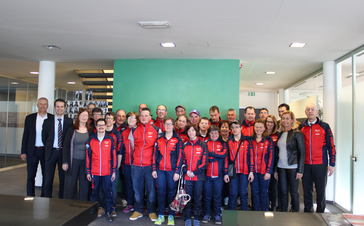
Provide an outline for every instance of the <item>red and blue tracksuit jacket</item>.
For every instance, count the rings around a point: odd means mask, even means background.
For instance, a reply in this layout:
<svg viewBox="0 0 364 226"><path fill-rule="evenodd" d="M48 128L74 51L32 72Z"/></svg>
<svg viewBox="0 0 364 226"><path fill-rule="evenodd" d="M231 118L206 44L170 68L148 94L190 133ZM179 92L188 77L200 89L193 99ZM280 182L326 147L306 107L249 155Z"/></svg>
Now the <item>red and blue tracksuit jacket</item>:
<svg viewBox="0 0 364 226"><path fill-rule="evenodd" d="M116 127L116 122L114 125L114 129L120 132L120 133L127 128L127 123L123 122L125 123L123 123L118 127Z"/></svg>
<svg viewBox="0 0 364 226"><path fill-rule="evenodd" d="M153 125L149 122L145 125L141 123L139 126L137 126L133 132L134 144L134 151L132 157L132 164L138 166L144 167L145 166L152 166L152 162L154 151L154 146L159 136L158 131L159 133L159 128Z"/></svg>
<svg viewBox="0 0 364 226"><path fill-rule="evenodd" d="M116 143L111 135L105 133L104 139L101 142L98 140L97 133L94 133L89 139L86 145L86 174L89 174L97 176L105 176L110 175L115 172L117 164L116 161L117 160L116 155L116 150L115 145Z"/></svg>
<svg viewBox="0 0 364 226"><path fill-rule="evenodd" d="M130 166L132 162L132 157L133 151L130 142L129 137L129 133L130 135L131 129L128 127L126 127L121 133L122 138L123 140L124 152L122 154L123 156L122 163Z"/></svg>
<svg viewBox="0 0 364 226"><path fill-rule="evenodd" d="M165 171L172 171L175 173L179 174L180 172L178 171L177 162L182 153L183 145L182 141L178 136L176 132L173 132L173 136L168 140L165 136L165 132L163 132L161 136L157 141L155 145L153 161L153 171L156 171L157 169Z"/></svg>
<svg viewBox="0 0 364 226"><path fill-rule="evenodd" d="M242 131L241 131L244 136L247 137L253 135L253 130L255 119L254 120L250 122L245 119L242 124Z"/></svg>
<svg viewBox="0 0 364 226"><path fill-rule="evenodd" d="M274 150L274 143L272 139L268 136L269 137L262 138L262 139L258 144L255 137L251 137L249 140L250 143L249 148L254 158L254 173L266 174L267 173L271 174L274 173L274 159L275 155Z"/></svg>
<svg viewBox="0 0 364 226"><path fill-rule="evenodd" d="M112 136L114 140L116 143L116 151L117 155L123 155L125 151L125 148L122 135L121 134L114 126L111 132L105 132Z"/></svg>
<svg viewBox="0 0 364 226"><path fill-rule="evenodd" d="M176 129L176 132L177 134L181 139L183 143L183 144L189 140L187 133L188 132L184 129Z"/></svg>
<svg viewBox="0 0 364 226"><path fill-rule="evenodd" d="M209 127L212 125L216 125L218 128L220 124L221 119L222 121L221 117L219 117L219 121L216 123L212 122L211 118L209 121Z"/></svg>
<svg viewBox="0 0 364 226"><path fill-rule="evenodd" d="M162 121L157 118L153 124L153 125L157 127L163 132L165 131L165 129L164 124L162 119Z"/></svg>
<svg viewBox="0 0 364 226"><path fill-rule="evenodd" d="M198 138L196 139L190 142L190 140L186 142L183 148L182 154L179 159L178 162L178 172L180 172L182 165L185 165L184 169L185 179L187 181L196 181L205 180L206 171L207 165L207 148L206 144L199 139ZM191 178L187 176L187 170L193 172L195 176Z"/></svg>
<svg viewBox="0 0 364 226"><path fill-rule="evenodd" d="M209 137L208 132L205 137L202 136L200 132L201 131L199 131L197 136L199 140L200 139L202 141L206 143L208 141Z"/></svg>
<svg viewBox="0 0 364 226"><path fill-rule="evenodd" d="M224 175L228 175L228 157L227 144L219 138L218 140L214 141L210 139L206 143L208 151L208 163L207 167L206 174L209 177L216 177Z"/></svg>
<svg viewBox="0 0 364 226"><path fill-rule="evenodd" d="M326 123L321 121L317 117L316 123L309 127L308 120L307 120L298 127L304 135L305 145L305 164L315 165L318 164L323 164L327 165L328 164L333 167L335 166L335 159L336 153L335 148L332 131L331 132L330 126ZM330 160L328 163L328 156L329 155Z"/></svg>
<svg viewBox="0 0 364 226"><path fill-rule="evenodd" d="M236 173L239 173L248 174L251 172L253 172L254 160L253 156L250 149L249 148L249 142L241 133L241 140L236 141L233 134L230 136L228 142L227 140L229 155L229 161L230 163L234 162L234 161L236 157L235 167L236 165ZM240 146L239 153L237 154L239 144L240 142Z"/></svg>

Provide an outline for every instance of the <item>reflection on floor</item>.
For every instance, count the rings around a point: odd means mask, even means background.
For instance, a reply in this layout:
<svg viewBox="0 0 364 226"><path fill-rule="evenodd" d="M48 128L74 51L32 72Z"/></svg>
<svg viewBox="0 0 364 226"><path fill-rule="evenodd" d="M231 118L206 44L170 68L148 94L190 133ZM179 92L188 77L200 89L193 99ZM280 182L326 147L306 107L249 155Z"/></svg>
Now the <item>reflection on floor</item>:
<svg viewBox="0 0 364 226"><path fill-rule="evenodd" d="M5 155L7 156L1 155L0 158L0 168L1 168L17 165L22 164L25 162L21 160L19 155Z"/></svg>

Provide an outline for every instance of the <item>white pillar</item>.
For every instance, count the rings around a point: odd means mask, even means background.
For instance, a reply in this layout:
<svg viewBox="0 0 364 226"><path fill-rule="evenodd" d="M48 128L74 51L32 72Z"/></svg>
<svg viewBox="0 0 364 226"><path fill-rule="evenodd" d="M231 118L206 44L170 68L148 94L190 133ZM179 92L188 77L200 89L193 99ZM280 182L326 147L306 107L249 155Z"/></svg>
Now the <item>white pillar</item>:
<svg viewBox="0 0 364 226"><path fill-rule="evenodd" d="M335 110L336 102L336 72L336 66L334 61L327 61L323 63L323 120L330 125L333 134L335 134L335 120L336 114ZM334 201L334 192L335 180L334 176L328 178L326 193L326 199L330 201Z"/></svg>
<svg viewBox="0 0 364 226"><path fill-rule="evenodd" d="M279 102L277 108L280 104L285 103L285 92L283 88L282 88L280 89L279 90Z"/></svg>
<svg viewBox="0 0 364 226"><path fill-rule="evenodd" d="M47 61L40 61L39 66L38 88L38 98L43 97L47 98L48 100L49 107L48 108L48 112L53 114L53 105L54 99L55 77L55 62ZM37 173L35 180L35 186L41 187L42 185L42 173L41 168L39 163Z"/></svg>

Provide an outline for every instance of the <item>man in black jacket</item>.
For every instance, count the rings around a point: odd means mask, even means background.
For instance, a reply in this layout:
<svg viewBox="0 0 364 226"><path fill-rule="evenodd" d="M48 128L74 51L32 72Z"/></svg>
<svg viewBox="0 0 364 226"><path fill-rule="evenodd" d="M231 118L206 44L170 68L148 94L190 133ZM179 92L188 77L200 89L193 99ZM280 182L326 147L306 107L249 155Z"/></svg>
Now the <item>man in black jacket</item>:
<svg viewBox="0 0 364 226"><path fill-rule="evenodd" d="M27 196L35 196L35 179L39 161L41 163L42 173L44 176L45 156L45 152L44 145L42 139L42 128L44 120L51 116L51 114L47 113L48 105L48 101L44 96L38 99L37 106L39 112L28 115L25 119L23 136L22 141L21 154L21 158L23 161L27 160ZM44 197L44 192L43 187L44 181L43 179L41 196Z"/></svg>
<svg viewBox="0 0 364 226"><path fill-rule="evenodd" d="M44 144L45 148L45 162L44 185L44 197L52 197L52 190L55 170L56 164L58 164L59 186L59 198L62 199L64 191L64 172L62 169L62 154L64 135L69 127L73 125L73 120L64 115L65 107L65 100L61 99L57 99L54 103L55 115L52 115L45 120L43 124L42 136L42 140Z"/></svg>

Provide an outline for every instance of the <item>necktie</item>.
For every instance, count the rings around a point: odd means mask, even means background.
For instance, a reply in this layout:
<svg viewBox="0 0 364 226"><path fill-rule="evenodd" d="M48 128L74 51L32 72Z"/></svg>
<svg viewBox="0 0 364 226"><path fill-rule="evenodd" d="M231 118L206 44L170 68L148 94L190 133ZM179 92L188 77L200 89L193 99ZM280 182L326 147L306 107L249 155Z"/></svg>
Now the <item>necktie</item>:
<svg viewBox="0 0 364 226"><path fill-rule="evenodd" d="M59 123L58 124L58 147L61 148L62 148L62 137L63 133L62 129L62 125L61 120L63 119L58 118Z"/></svg>

